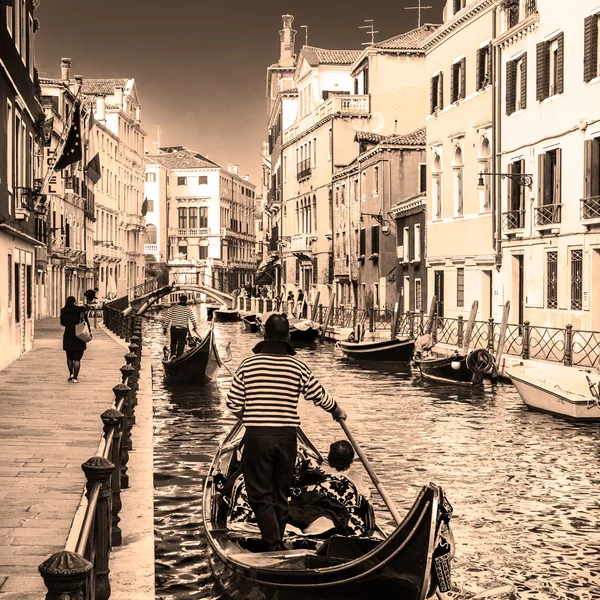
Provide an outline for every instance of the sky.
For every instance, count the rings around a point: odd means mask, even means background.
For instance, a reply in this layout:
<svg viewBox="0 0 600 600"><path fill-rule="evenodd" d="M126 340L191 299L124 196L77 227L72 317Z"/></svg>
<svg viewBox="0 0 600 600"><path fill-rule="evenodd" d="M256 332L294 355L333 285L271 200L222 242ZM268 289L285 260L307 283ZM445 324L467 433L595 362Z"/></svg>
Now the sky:
<svg viewBox="0 0 600 600"><path fill-rule="evenodd" d="M404 9L418 4L419 0L304 0L297 2L282 0L101 0L42 0L36 15L40 22L40 30L36 36L36 60L41 77L60 77L60 57L72 58L72 74L90 78L135 78L142 105L142 125L147 132L146 147L155 150L159 128L161 146L182 145L199 152L226 168L228 164L238 164L240 175L249 174L254 184L259 182L262 144L267 138L266 69L279 58L279 31L282 27L281 14L293 14L297 54L305 40L305 31L299 25L308 25L308 45L334 49L359 49L368 39L364 29L357 28L367 19L374 19L377 42L417 27L417 11ZM421 4L433 7L422 12L422 23L440 23L444 0L422 0Z"/></svg>

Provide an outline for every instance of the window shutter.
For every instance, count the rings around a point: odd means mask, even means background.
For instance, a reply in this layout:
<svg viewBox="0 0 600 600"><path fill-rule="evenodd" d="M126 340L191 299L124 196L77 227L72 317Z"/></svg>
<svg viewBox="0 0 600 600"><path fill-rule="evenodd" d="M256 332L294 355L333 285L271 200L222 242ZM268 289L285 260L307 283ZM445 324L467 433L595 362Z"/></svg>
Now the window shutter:
<svg viewBox="0 0 600 600"><path fill-rule="evenodd" d="M365 254L366 238L366 231L364 228L360 230L359 247L359 256L364 256Z"/></svg>
<svg viewBox="0 0 600 600"><path fill-rule="evenodd" d="M479 48L476 53L476 90L479 91L483 86L483 74L482 55L483 49Z"/></svg>
<svg viewBox="0 0 600 600"><path fill-rule="evenodd" d="M584 81L589 82L598 75L598 14L589 16L585 19L584 32Z"/></svg>
<svg viewBox="0 0 600 600"><path fill-rule="evenodd" d="M549 67L548 46L547 42L542 42L537 44L536 49L536 100L541 101L548 97L549 93Z"/></svg>
<svg viewBox="0 0 600 600"><path fill-rule="evenodd" d="M430 114L434 113L435 106L435 102L436 98L434 98L434 83L435 79L433 76L430 81Z"/></svg>
<svg viewBox="0 0 600 600"><path fill-rule="evenodd" d="M556 89L556 93L559 94L563 93L564 89L564 33L561 32L557 38L558 42L557 55L557 74Z"/></svg>
<svg viewBox="0 0 600 600"><path fill-rule="evenodd" d="M460 73L461 83L460 98L463 99L466 97L466 58L462 58L460 65Z"/></svg>
<svg viewBox="0 0 600 600"><path fill-rule="evenodd" d="M584 197L588 198L592 197L592 157L594 141L592 140L586 140L584 143Z"/></svg>
<svg viewBox="0 0 600 600"><path fill-rule="evenodd" d="M510 61L506 63L506 114L510 115L515 112L515 90L516 66L515 61Z"/></svg>
<svg viewBox="0 0 600 600"><path fill-rule="evenodd" d="M298 284L300 280L300 261L297 257L296 259L296 263L295 267L296 269L295 276L295 280L296 284Z"/></svg>
<svg viewBox="0 0 600 600"><path fill-rule="evenodd" d="M318 284L318 257L317 259L316 257L312 259L313 277L313 282L314 284Z"/></svg>
<svg viewBox="0 0 600 600"><path fill-rule="evenodd" d="M546 158L545 153L541 153L538 157L538 174L537 172L538 180L538 206L544 205L545 174Z"/></svg>
<svg viewBox="0 0 600 600"><path fill-rule="evenodd" d="M441 71L438 75L438 106L439 110L442 110L444 106L443 97L443 74Z"/></svg>
<svg viewBox="0 0 600 600"><path fill-rule="evenodd" d="M507 184L507 210L510 211L516 210L513 204L513 180L509 176ZM512 174L513 170L513 164L508 162L507 169L508 174Z"/></svg>
<svg viewBox="0 0 600 600"><path fill-rule="evenodd" d="M527 105L527 54L524 54L520 61L521 75L521 88L520 92L521 100L521 106L518 108L525 109Z"/></svg>
<svg viewBox="0 0 600 600"><path fill-rule="evenodd" d="M379 253L379 226L373 226L371 230L371 251L374 255Z"/></svg>
<svg viewBox="0 0 600 600"><path fill-rule="evenodd" d="M450 92L451 96L450 99L451 103L455 102L457 98L456 87L456 66L454 63L451 68L450 75L451 75L450 88Z"/></svg>
<svg viewBox="0 0 600 600"><path fill-rule="evenodd" d="M490 84L493 82L492 71L492 64L493 66L492 58L492 54L494 50L493 47L492 43L490 42L489 46L488 44L488 49L486 58L487 62L487 74L488 82L486 83Z"/></svg>
<svg viewBox="0 0 600 600"><path fill-rule="evenodd" d="M556 149L556 175L555 186L554 201L557 205L561 203L561 182L562 160L562 149Z"/></svg>

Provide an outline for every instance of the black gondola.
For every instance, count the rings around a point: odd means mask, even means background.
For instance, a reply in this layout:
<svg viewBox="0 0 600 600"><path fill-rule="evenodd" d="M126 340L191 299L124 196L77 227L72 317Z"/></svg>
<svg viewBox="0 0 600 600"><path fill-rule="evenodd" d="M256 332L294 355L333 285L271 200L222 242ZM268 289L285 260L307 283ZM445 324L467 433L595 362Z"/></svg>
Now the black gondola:
<svg viewBox="0 0 600 600"><path fill-rule="evenodd" d="M162 360L165 376L169 382L184 383L205 383L213 378L222 364L215 344L212 324L205 337L179 357L169 360Z"/></svg>
<svg viewBox="0 0 600 600"><path fill-rule="evenodd" d="M335 534L320 540L311 539L316 544L304 543L301 548L271 552L252 552L243 540L231 539L227 532L228 501L221 496L226 491L222 484L238 467L238 452L245 430L238 423L219 447L206 479L203 497L203 519L209 546L209 558L212 570L227 594L234 600L249 598L298 600L309 598L316 600L337 598L354 599L369 597L396 598L407 600L424 600L435 593L442 567L434 557L445 547L446 557L450 556L448 544L439 535L452 512L440 488L432 484L424 486L405 519L387 536L374 523L373 510L368 511L373 521L369 536L352 537ZM322 458L300 428L297 446L318 461ZM449 576L449 562L444 573Z"/></svg>
<svg viewBox="0 0 600 600"><path fill-rule="evenodd" d="M259 323L257 320L257 314L250 314L242 317L242 321L244 325L245 330L251 333L255 333L259 332L260 328Z"/></svg>
<svg viewBox="0 0 600 600"><path fill-rule="evenodd" d="M212 320L214 312L220 308L220 305L207 305L206 308L207 316L207 320L210 321Z"/></svg>
<svg viewBox="0 0 600 600"><path fill-rule="evenodd" d="M396 338L391 340L353 342L349 341L340 342L339 345L344 354L349 358L359 361L398 362L408 363L411 359L414 351L415 339L400 339Z"/></svg>
<svg viewBox="0 0 600 600"><path fill-rule="evenodd" d="M309 319L297 319L291 318L289 321L290 327L289 329L290 341L297 343L310 343L314 342L321 332L321 326L317 323Z"/></svg>
<svg viewBox="0 0 600 600"><path fill-rule="evenodd" d="M230 309L223 306L213 311L213 320L219 322L234 322L240 320L240 315L239 310L235 309Z"/></svg>
<svg viewBox="0 0 600 600"><path fill-rule="evenodd" d="M419 369L422 376L428 379L452 383L465 384L480 384L483 380L483 376L491 374L494 370L495 364L493 356L486 349L478 349L467 354L458 353L448 356L431 355L414 358L413 364Z"/></svg>

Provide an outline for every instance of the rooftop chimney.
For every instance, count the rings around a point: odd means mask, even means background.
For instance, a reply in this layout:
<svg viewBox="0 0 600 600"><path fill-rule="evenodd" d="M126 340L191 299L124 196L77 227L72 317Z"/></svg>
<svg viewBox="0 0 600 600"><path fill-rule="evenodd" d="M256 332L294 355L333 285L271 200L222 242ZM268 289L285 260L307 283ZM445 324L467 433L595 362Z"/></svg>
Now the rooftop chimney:
<svg viewBox="0 0 600 600"><path fill-rule="evenodd" d="M238 173L238 165L234 165L233 168L233 173L237 175Z"/></svg>
<svg viewBox="0 0 600 600"><path fill-rule="evenodd" d="M296 31L292 29L292 25L294 18L292 15L287 14L282 16L283 22L283 28L280 32L280 51L279 66L286 67L293 67L295 63L295 59L294 48Z"/></svg>
<svg viewBox="0 0 600 600"><path fill-rule="evenodd" d="M106 98L103 96L96 96L96 104L95 119L99 121L105 121L106 117Z"/></svg>
<svg viewBox="0 0 600 600"><path fill-rule="evenodd" d="M83 77L80 75L75 75L75 87L74 92L76 96L79 92L82 86L83 82Z"/></svg>
<svg viewBox="0 0 600 600"><path fill-rule="evenodd" d="M229 173L233 172L233 165L229 163L227 168Z"/></svg>
<svg viewBox="0 0 600 600"><path fill-rule="evenodd" d="M61 60L61 77L62 81L70 81L71 58L63 57Z"/></svg>
<svg viewBox="0 0 600 600"><path fill-rule="evenodd" d="M249 181L249 174L244 174L246 175L242 176L242 179L246 180L244 181Z"/></svg>

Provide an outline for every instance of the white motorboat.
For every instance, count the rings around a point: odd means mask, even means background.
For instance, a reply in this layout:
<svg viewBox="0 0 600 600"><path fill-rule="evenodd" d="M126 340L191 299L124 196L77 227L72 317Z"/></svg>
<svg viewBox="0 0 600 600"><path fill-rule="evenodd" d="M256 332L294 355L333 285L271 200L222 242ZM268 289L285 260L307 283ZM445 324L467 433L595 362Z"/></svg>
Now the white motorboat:
<svg viewBox="0 0 600 600"><path fill-rule="evenodd" d="M564 366L550 363L546 364L518 365L504 370L517 389L523 401L527 406L580 421L600 420L600 402L599 398L600 382L600 375L594 371Z"/></svg>

